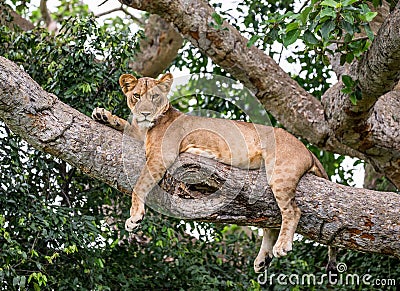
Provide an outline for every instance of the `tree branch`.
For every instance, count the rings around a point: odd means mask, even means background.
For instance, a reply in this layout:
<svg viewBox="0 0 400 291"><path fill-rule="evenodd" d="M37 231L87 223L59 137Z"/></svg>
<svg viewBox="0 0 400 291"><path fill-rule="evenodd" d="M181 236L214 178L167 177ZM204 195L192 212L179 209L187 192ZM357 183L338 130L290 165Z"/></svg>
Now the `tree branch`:
<svg viewBox="0 0 400 291"><path fill-rule="evenodd" d="M141 51L136 56L134 61L130 65L132 69L141 75L155 78L165 70L177 56L178 50L183 46L183 40L180 34L176 32L172 25L157 15L151 15L148 20L145 27L145 38L140 41L140 47Z"/></svg>
<svg viewBox="0 0 400 291"><path fill-rule="evenodd" d="M97 14L94 16L98 18L109 14L110 14L114 12L122 11L132 19L132 21L141 26L145 25L144 21L139 18L138 18L131 13L125 8L124 8L122 4L120 7L117 7Z"/></svg>
<svg viewBox="0 0 400 291"><path fill-rule="evenodd" d="M356 111L366 111L371 108L378 98L384 94L392 90L396 85L400 79L400 19L400 1L394 10L385 20L379 30L369 50L363 56L361 60L357 65L357 72L356 74L363 98L357 104Z"/></svg>
<svg viewBox="0 0 400 291"><path fill-rule="evenodd" d="M0 117L10 129L36 148L51 154L73 165L89 175L111 185L124 193L130 193L144 162L143 144L112 129L97 123L60 101L53 95L46 92L15 64L0 56ZM161 182L150 194L147 204L173 215L198 220L249 225L276 227L280 224L279 210L269 187L263 170L243 171L211 160L184 153L172 167ZM298 228L298 232L318 242L363 251L387 254L400 257L400 195L393 193L379 192L342 186L310 175L305 175L300 181L296 194L296 200L303 213Z"/></svg>
<svg viewBox="0 0 400 291"><path fill-rule="evenodd" d="M40 3L40 9L42 16L43 19L46 24L48 31L53 32L57 32L57 25L56 21L53 20L49 11L47 7L47 0L41 0Z"/></svg>
<svg viewBox="0 0 400 291"><path fill-rule="evenodd" d="M14 26L18 27L23 30L26 31L34 29L34 25L29 21L22 17L17 13L11 9L8 5L4 4L0 4L0 25L4 25L10 28L10 29L14 29Z"/></svg>
<svg viewBox="0 0 400 291"><path fill-rule="evenodd" d="M326 115L333 133L340 141L366 155L373 166L384 174L400 189L400 137L398 133L400 126L400 92L396 90L391 91L400 80L400 36L400 1L396 9L384 20L370 48L359 62L354 62L348 72L357 82L362 94L362 99L357 101L356 105L352 104L348 95L341 92L343 85L340 81L325 93L322 100L325 108Z"/></svg>

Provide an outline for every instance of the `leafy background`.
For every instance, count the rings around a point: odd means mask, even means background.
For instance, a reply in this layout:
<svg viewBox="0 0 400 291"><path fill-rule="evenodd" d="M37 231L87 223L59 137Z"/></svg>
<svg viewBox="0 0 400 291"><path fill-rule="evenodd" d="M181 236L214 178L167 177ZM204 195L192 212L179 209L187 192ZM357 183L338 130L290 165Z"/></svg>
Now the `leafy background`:
<svg viewBox="0 0 400 291"><path fill-rule="evenodd" d="M362 285L342 286L260 285L253 270L253 262L261 242L258 231L233 225L185 222L148 211L140 232L130 235L123 230L123 222L126 217L130 199L108 186L83 174L63 161L35 150L0 123L0 278L0 290L87 290L156 289L204 290L217 289L240 290L316 290L328 288L332 290L372 290L374 286ZM57 36L41 28L26 32L10 30L4 26L0 27L0 54L18 64L46 90L55 94L64 102L89 116L96 106L105 107L120 116L128 117L129 113L117 82L119 75L129 71L128 62L134 60L143 31L130 31L130 22L117 16L100 23L80 1L63 1L51 15L61 23L60 32ZM373 36L368 31L368 21L374 16L364 1L311 1L311 5L299 8L294 6L292 1L252 1L246 0L229 9L222 9L218 3L214 4L218 12L214 18L217 27L225 18L250 38L249 45L256 45L276 58L282 51L276 43L292 47L295 52L287 61L300 66L300 72L292 76L318 99L330 85L326 80L330 73L326 57L329 52L329 43L344 37L345 42L336 48L345 56L342 61L347 62L360 55L368 46ZM322 277L327 259L327 248L302 238L295 242L294 249L288 256L272 262L269 274L314 274ZM348 273L369 274L374 278L393 278L400 282L399 260L381 255L365 254L349 251L342 251L338 260L347 264ZM196 48L187 43L171 66L170 70L187 70L191 73L210 73L228 76L224 70L214 65ZM311 145L306 145L321 159L330 177L336 175L340 183L352 184L352 169L346 171L343 166L344 157L321 151ZM198 109L212 109L232 118L246 119L245 115L229 102L201 95L196 105ZM39 10L27 10L25 5L30 1L12 1L7 3L36 24L41 23ZM189 100L194 97L189 95L173 104L184 111L188 110ZM369 37L357 40L356 33L364 29ZM272 123L276 126L281 125L270 115ZM295 50L300 44L305 47L305 51Z"/></svg>

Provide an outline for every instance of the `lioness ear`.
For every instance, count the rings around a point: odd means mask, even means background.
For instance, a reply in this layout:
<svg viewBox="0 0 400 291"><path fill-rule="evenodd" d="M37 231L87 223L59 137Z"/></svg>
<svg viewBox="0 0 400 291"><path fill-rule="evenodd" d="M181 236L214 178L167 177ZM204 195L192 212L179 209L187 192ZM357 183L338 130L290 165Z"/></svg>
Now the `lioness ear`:
<svg viewBox="0 0 400 291"><path fill-rule="evenodd" d="M130 74L122 74L119 79L119 83L124 94L125 94L130 91L136 86L137 82L137 78Z"/></svg>
<svg viewBox="0 0 400 291"><path fill-rule="evenodd" d="M160 85L163 85L162 88L165 93L168 93L170 89L173 82L173 75L170 73L166 73L159 79Z"/></svg>

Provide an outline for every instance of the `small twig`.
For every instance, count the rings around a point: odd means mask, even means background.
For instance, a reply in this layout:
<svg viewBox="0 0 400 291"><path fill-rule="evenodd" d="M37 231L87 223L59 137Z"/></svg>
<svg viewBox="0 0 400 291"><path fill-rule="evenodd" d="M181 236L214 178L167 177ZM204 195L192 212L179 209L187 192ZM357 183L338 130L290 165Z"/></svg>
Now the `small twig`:
<svg viewBox="0 0 400 291"><path fill-rule="evenodd" d="M109 1L107 0L104 1L100 4L97 6L99 7L103 5L107 2Z"/></svg>
<svg viewBox="0 0 400 291"><path fill-rule="evenodd" d="M132 20L133 21L137 24L141 26L143 26L146 24L142 20L136 17L125 8L121 5L120 7L114 8L107 11L103 12L100 13L95 15L96 18L101 17L103 16L114 12L121 11L130 16Z"/></svg>
<svg viewBox="0 0 400 291"><path fill-rule="evenodd" d="M109 14L115 12L119 11L123 11L122 6L120 7L114 8L110 10L103 12L100 13L95 15L96 18Z"/></svg>
<svg viewBox="0 0 400 291"><path fill-rule="evenodd" d="M346 42L342 40L331 40L328 42L339 44L343 44L350 43L348 42ZM368 37L366 36L362 37L361 37L353 39L350 42L352 42L353 42L361 40L368 39Z"/></svg>
<svg viewBox="0 0 400 291"><path fill-rule="evenodd" d="M146 23L142 20L136 17L125 8L121 6L121 10L128 15L129 15L134 22L141 26L144 26L145 24Z"/></svg>
<svg viewBox="0 0 400 291"><path fill-rule="evenodd" d="M309 1L305 1L298 11L297 13L300 13L309 3Z"/></svg>
<svg viewBox="0 0 400 291"><path fill-rule="evenodd" d="M46 24L47 28L50 32L57 32L57 23L53 20L47 7L47 0L41 0L40 3L40 9L42 16L43 19Z"/></svg>
<svg viewBox="0 0 400 291"><path fill-rule="evenodd" d="M282 44L281 50L279 54L278 64L280 64L282 56L284 46Z"/></svg>

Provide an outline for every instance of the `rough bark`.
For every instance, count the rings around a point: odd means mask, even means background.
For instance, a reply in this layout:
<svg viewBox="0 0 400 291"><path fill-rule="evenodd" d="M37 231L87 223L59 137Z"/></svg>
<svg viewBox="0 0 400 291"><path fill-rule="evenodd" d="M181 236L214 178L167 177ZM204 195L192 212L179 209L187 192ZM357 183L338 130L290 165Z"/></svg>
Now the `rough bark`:
<svg viewBox="0 0 400 291"><path fill-rule="evenodd" d="M139 74L143 76L155 78L165 70L172 62L176 58L178 51L182 46L183 40L179 33L167 22L158 15L151 15L148 20L145 27L145 38L140 43L140 48L141 52L136 55L135 60L131 65L131 68Z"/></svg>
<svg viewBox="0 0 400 291"><path fill-rule="evenodd" d="M101 180L115 187L124 193L130 193L144 162L144 154L141 143L112 129L98 123L58 100L56 96L46 92L15 64L0 56L0 117L13 132L17 133L33 146L66 161L93 177ZM174 215L191 219L216 222L275 227L280 225L280 214L271 191L266 182L264 170L243 171L205 158L184 154L173 166L160 183L160 187L156 187L149 196L148 203L159 210ZM368 252L380 253L400 257L400 195L388 192L379 192L342 186L307 174L300 181L296 194L296 200L302 211L298 232L318 242Z"/></svg>
<svg viewBox="0 0 400 291"><path fill-rule="evenodd" d="M356 76L358 81L358 85L362 93L363 98L357 103L357 107L355 111L366 111L370 109L379 97L392 90L400 79L400 1L396 6L395 10L391 13L386 18L379 29L375 38L369 50L363 55L361 60L357 64L357 72Z"/></svg>
<svg viewBox="0 0 400 291"><path fill-rule="evenodd" d="M213 9L205 1L199 0L184 2L176 0L153 0L149 1L129 0L118 0L122 3L134 8L158 14L167 21L172 22L182 35L200 49L215 62L252 90L267 110L295 135L304 138L323 149L368 160L379 170L383 172L396 186L400 188L400 163L398 150L390 144L381 145L384 140L375 143L374 131L368 128L372 108L380 94L387 92L395 85L399 77L400 63L398 56L399 39L398 26L400 19L399 9L395 9L390 16L386 18L371 47L371 51L354 69L353 78L362 84L363 100L356 107L349 101L349 96L341 92L342 86L341 82L331 88L323 97L324 106L304 90L283 71L271 58L255 47L247 47L247 39L241 36L239 32L225 21L219 30L211 25ZM377 126L391 131L391 135L395 137L397 127L391 126L399 119L396 112L392 119L387 117L374 120L380 124L371 124L372 128ZM389 79L380 85L380 77ZM368 152L377 152L379 156L371 156ZM365 136L374 141L366 143ZM379 161L387 161L382 165ZM388 74L385 69L391 69ZM374 63L367 60L372 59ZM396 138L398 144L400 139Z"/></svg>
<svg viewBox="0 0 400 291"><path fill-rule="evenodd" d="M20 16L20 15L11 9L8 5L0 3L0 25L4 25L10 28L10 29L14 29L14 27L17 27L25 31L32 30L35 26L29 21Z"/></svg>
<svg viewBox="0 0 400 291"><path fill-rule="evenodd" d="M351 111L350 106L345 106L348 102L348 96L337 89L342 87L342 82L339 82L328 90L324 96L331 101L324 104L326 107L325 111L328 119L330 121L331 129L337 138L353 148L364 154L364 159L369 161L378 171L385 174L397 188L400 188L400 134L399 130L400 126L400 91L394 90L380 97L371 109L366 112L356 113ZM341 127L345 115L351 119L351 123Z"/></svg>

